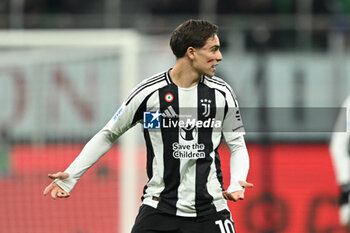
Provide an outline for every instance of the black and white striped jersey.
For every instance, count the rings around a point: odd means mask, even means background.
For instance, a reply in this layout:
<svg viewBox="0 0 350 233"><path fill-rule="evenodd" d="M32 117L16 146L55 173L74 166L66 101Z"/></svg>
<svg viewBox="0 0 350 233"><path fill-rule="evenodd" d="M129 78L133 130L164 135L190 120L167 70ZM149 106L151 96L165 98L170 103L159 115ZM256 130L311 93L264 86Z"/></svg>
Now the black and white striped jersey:
<svg viewBox="0 0 350 233"><path fill-rule="evenodd" d="M135 88L115 116L106 127L115 134L119 135L138 122L144 123L144 136L147 148L147 173L149 180L144 188L143 203L154 207L168 213L184 216L197 216L204 215L227 208L226 202L222 196L222 175L220 167L220 161L217 151L223 134L231 138L238 132L243 132L243 126L234 93L227 83L216 77L202 77L199 85L189 88L181 88L172 83L168 72L163 72L144 81Z"/></svg>
<svg viewBox="0 0 350 233"><path fill-rule="evenodd" d="M180 88L171 81L168 70L145 80L133 89L129 96L101 132L108 132L106 137L116 139L136 123L142 123L147 150L147 174L149 179L144 188L142 199L143 203L170 214L190 217L207 215L224 209L228 209L226 200L222 197L223 181L219 156L217 151L223 136L231 151L231 183L228 191L236 191L241 189L238 180L245 180L248 172L249 161L245 146L240 153L232 158L233 151L237 150L238 146L232 142L243 140L244 130L235 95L230 86L220 78L203 76L197 86L189 88ZM76 182L83 173L111 147L105 143L105 137L96 135L82 152L77 158L66 171L71 174L71 180L56 182L67 191L71 190ZM91 153L98 147L104 147L102 151Z"/></svg>

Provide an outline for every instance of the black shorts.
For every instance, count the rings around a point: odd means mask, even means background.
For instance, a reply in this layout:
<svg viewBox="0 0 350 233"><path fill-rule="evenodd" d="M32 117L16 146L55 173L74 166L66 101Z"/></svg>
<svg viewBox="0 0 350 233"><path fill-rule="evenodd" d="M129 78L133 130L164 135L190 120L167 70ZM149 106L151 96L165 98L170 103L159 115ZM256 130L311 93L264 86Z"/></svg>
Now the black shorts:
<svg viewBox="0 0 350 233"><path fill-rule="evenodd" d="M231 216L229 211L225 210L210 215L198 217L186 217L171 215L154 208L146 205L142 205L137 216L131 233L235 233L233 220L231 220Z"/></svg>

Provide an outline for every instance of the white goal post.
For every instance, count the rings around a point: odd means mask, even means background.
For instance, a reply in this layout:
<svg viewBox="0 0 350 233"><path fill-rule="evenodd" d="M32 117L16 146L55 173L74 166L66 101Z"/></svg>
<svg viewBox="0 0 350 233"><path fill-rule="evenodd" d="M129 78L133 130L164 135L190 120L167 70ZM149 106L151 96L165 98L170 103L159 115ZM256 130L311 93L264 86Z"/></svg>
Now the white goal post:
<svg viewBox="0 0 350 233"><path fill-rule="evenodd" d="M21 59L32 60L37 58L30 56L30 49L53 48L59 49L64 47L68 48L72 47L81 49L88 48L91 54L91 49L96 48L97 54L99 49L113 50L120 54L120 64L121 69L120 88L121 92L117 94L124 100L130 91L138 83L139 49L139 34L133 30L90 30L80 29L78 30L20 30L0 31L0 47L5 53L9 50L28 49L29 57ZM137 190L137 177L136 170L137 164L135 156L137 152L137 138L139 134L138 130L133 128L120 138L122 147L122 154L119 178L120 190L120 221L121 227L119 232L123 233L130 232L133 223L135 218L138 202L139 190ZM17 58L9 56L0 58L0 67L5 67L12 64ZM53 53L51 57L47 55L47 59L56 59ZM70 56L75 57L74 52ZM67 57L68 61L72 57ZM79 193L74 194L79 196Z"/></svg>

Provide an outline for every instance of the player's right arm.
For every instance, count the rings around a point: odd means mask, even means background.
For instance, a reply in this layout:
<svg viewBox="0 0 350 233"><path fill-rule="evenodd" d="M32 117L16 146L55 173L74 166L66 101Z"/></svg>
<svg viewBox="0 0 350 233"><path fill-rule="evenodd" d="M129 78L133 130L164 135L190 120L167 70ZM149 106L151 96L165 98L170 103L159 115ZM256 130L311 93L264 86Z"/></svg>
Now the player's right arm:
<svg viewBox="0 0 350 233"><path fill-rule="evenodd" d="M59 198L69 197L69 194L77 182L84 173L106 153L117 139L120 136L133 125L133 115L134 111L132 104L127 107L123 104L117 112L104 128L91 138L91 139L84 147L80 153L64 172L60 172L53 174L49 174L48 177L55 180L45 188L44 195L47 195L50 191L52 199Z"/></svg>
<svg viewBox="0 0 350 233"><path fill-rule="evenodd" d="M168 85L164 74L160 74L143 81L131 91L130 95L103 129L98 132L85 146L81 152L65 171L49 175L54 181L45 188L44 195L48 194L51 190L51 197L55 199L57 197L67 197L81 176L109 150L117 139L125 132L134 125L143 120L143 112L146 111L146 102L148 97L161 86Z"/></svg>
<svg viewBox="0 0 350 233"><path fill-rule="evenodd" d="M50 192L51 192L51 196L54 200L56 198L69 197L69 193L73 188L82 175L95 163L110 149L117 137L117 135L105 128L104 128L93 137L85 146L81 152L65 171L66 172L60 172L53 174L49 174L48 177L55 180L44 189L44 196Z"/></svg>
<svg viewBox="0 0 350 233"><path fill-rule="evenodd" d="M138 98L134 98L133 100L128 102L127 106L125 101L112 118L103 129L93 136L80 153L64 172L60 172L53 174L49 174L49 178L54 179L54 181L45 188L44 195L47 195L50 191L52 199L59 198L69 197L69 194L77 182L84 173L106 153L117 139L121 135L140 120L140 117L136 115L141 100Z"/></svg>

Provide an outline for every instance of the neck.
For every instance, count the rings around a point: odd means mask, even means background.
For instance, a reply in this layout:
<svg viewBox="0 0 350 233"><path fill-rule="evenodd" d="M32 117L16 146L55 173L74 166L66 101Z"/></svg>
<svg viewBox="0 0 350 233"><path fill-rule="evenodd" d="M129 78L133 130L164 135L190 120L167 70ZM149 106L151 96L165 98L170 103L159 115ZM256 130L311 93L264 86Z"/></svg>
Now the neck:
<svg viewBox="0 0 350 233"><path fill-rule="evenodd" d="M179 87L184 88L189 88L194 86L198 84L200 80L201 76L201 75L192 68L189 63L183 60L186 58L181 58L176 61L176 62L173 68L170 72L171 79L173 83Z"/></svg>

